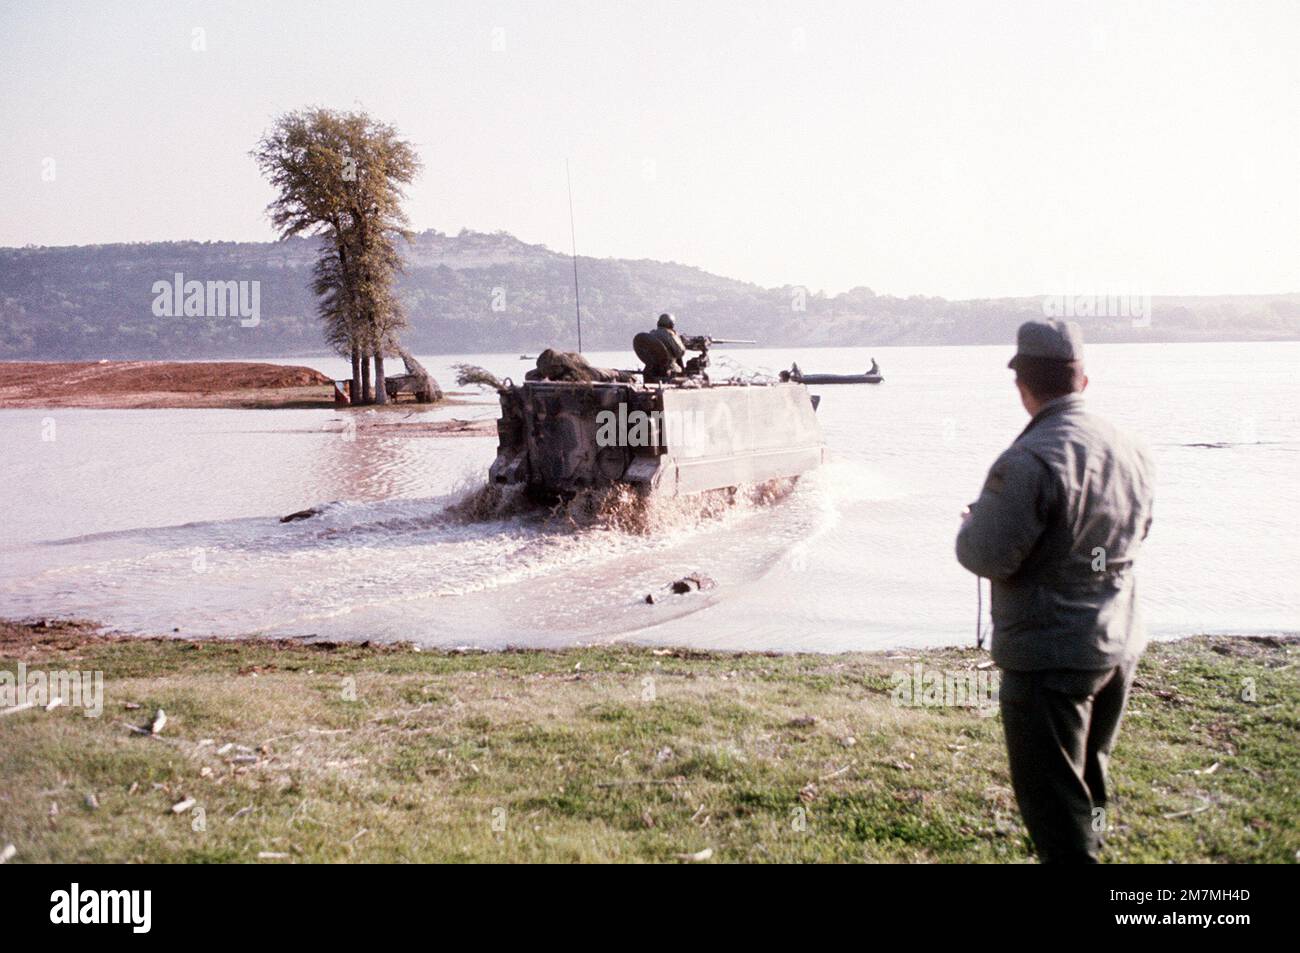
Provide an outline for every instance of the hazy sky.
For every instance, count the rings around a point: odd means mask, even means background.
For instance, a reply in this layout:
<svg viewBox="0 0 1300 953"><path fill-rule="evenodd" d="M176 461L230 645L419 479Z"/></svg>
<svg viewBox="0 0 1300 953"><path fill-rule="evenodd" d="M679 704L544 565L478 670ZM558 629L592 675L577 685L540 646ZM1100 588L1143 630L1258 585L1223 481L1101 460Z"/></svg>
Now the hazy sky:
<svg viewBox="0 0 1300 953"><path fill-rule="evenodd" d="M427 167L407 206L415 228L501 230L566 252L570 244L564 158L572 162L579 251L587 255L675 260L765 285L802 284L832 292L864 284L882 293L971 296L1072 292L1211 293L1300 291L1300 2L912 2L780 3L528 2L218 3L4 2L0 9L0 245L67 244L175 239L269 239L264 208L271 195L247 153L275 114L301 106L364 107L415 141Z"/></svg>

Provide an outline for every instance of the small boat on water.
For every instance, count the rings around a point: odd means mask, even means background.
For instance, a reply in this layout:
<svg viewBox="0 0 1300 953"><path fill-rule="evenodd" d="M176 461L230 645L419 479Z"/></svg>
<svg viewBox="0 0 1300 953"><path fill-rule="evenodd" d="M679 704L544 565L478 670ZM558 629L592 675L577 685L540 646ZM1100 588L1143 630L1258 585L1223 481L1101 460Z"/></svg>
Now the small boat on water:
<svg viewBox="0 0 1300 953"><path fill-rule="evenodd" d="M883 376L876 361L873 358L871 368L863 374L810 374L802 372L797 364L793 364L789 371L781 371L780 376L781 380L809 385L845 384L877 384L883 382Z"/></svg>

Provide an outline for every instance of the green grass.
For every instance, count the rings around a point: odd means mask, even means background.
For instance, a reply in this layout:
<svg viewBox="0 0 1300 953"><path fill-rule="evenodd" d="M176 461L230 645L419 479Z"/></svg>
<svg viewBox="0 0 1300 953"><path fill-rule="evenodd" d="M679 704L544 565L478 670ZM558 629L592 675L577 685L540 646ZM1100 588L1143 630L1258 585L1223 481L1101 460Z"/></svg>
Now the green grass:
<svg viewBox="0 0 1300 953"><path fill-rule="evenodd" d="M973 650L827 656L728 655L618 647L551 652L438 653L391 647L100 639L84 628L8 626L0 639L0 666L103 671L105 712L97 719L67 707L0 716L0 846L15 845L15 861L257 861L259 852L284 853L289 861L666 861L709 848L715 861L855 861L1023 862L1031 858L1008 781L999 719L966 709L896 707L889 677L919 661L932 670L964 671L982 661ZM1115 802L1105 857L1110 862L1293 862L1300 851L1297 639L1201 638L1154 646L1146 655L1112 766ZM170 718L159 739L134 734L122 723L144 724L160 706ZM192 797L196 808L177 816L170 807ZM1247 678L1256 686L1253 703L1240 697Z"/></svg>

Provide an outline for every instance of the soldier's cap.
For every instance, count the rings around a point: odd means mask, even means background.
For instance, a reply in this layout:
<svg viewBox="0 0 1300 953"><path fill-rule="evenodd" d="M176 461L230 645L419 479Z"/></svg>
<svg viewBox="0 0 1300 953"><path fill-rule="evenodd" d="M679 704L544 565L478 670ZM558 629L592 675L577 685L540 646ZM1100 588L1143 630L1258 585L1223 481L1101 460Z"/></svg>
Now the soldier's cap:
<svg viewBox="0 0 1300 953"><path fill-rule="evenodd" d="M1019 327L1017 337L1017 352L1008 364L1009 368L1015 368L1019 359L1023 357L1040 358L1065 362L1083 361L1083 332L1077 322L1049 319L1027 321Z"/></svg>

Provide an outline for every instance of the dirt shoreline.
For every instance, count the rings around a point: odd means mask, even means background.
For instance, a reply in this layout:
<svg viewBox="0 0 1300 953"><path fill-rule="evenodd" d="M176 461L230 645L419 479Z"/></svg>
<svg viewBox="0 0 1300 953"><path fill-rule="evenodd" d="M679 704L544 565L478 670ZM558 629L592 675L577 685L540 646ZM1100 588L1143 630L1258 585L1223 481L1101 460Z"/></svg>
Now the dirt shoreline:
<svg viewBox="0 0 1300 953"><path fill-rule="evenodd" d="M330 409L347 415L358 410L383 413L383 419L356 419L357 433L368 436L485 436L495 433L494 419L402 422L392 416L427 409L429 405L415 405L407 401L353 408L336 406L332 381L321 372L304 366L238 362L101 361L97 362L0 362L0 409ZM450 393L437 406L474 403L467 394Z"/></svg>
<svg viewBox="0 0 1300 953"><path fill-rule="evenodd" d="M899 646L883 649L867 649L830 653L797 651L701 649L682 647L654 649L634 643L602 647L582 645L560 648L529 648L512 646L500 649L421 647L414 641L331 640L311 636L291 637L179 635L174 633L136 634L117 631L94 620L52 617L15 619L0 617L0 659L16 659L50 650L69 652L100 645L155 643L254 649L262 652L343 650L377 656L414 651L437 655L501 655L531 653L549 655L625 649L696 659L757 658L805 658L829 660L854 657L888 659L971 655L969 646L940 646L924 648ZM1261 634L1192 634L1155 642L1151 646L1174 646L1191 641L1214 645L1238 643L1266 650L1300 650L1300 633L1281 632Z"/></svg>
<svg viewBox="0 0 1300 953"><path fill-rule="evenodd" d="M116 409L333 407L333 386L328 376L308 367L244 362L97 361L93 362L0 362L0 408L47 408L70 407Z"/></svg>

